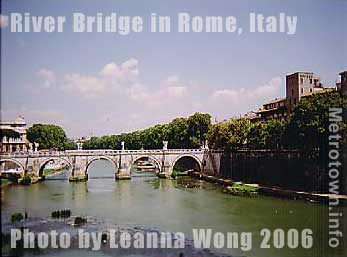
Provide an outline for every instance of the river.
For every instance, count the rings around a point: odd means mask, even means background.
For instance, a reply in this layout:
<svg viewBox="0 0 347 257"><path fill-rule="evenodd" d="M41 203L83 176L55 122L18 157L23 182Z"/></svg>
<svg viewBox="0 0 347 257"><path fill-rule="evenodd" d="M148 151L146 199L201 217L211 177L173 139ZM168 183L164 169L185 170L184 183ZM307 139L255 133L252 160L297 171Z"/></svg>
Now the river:
<svg viewBox="0 0 347 257"><path fill-rule="evenodd" d="M235 256L334 256L344 256L343 252L330 250L326 244L327 236L328 206L300 201L279 199L261 196L255 197L237 197L223 193L221 187L210 183L189 178L180 178L176 180L160 179L151 174L142 175L134 173L130 181L114 181L112 165L106 161L99 160L93 163L89 168L89 182L71 183L62 179L68 177L68 171L51 179L28 186L11 186L2 189L2 221L7 222L12 212L25 211L32 217L48 218L52 211L58 209L70 208L75 215L85 215L92 216L103 222L163 231L184 232L187 237L192 237L192 228L211 228L215 232L252 232L254 236L252 250L244 252L239 249L219 249L215 251ZM294 250L287 247L280 249L259 249L262 238L259 234L264 227L273 230L279 228L285 231L294 228L300 231L306 228L312 229L314 241L311 249L298 248ZM75 250L70 250L61 255L56 256L76 256L82 253ZM89 251L84 251L83 256L108 256L103 254ZM197 188L186 188L185 184L195 184ZM340 209L346 217L347 211L345 207ZM323 248L328 250L322 252Z"/></svg>

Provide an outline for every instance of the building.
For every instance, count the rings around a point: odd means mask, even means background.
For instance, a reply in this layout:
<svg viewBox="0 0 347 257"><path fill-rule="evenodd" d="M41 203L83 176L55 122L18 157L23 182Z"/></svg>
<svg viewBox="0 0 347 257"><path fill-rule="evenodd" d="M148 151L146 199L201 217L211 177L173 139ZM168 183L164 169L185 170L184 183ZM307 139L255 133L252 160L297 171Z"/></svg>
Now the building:
<svg viewBox="0 0 347 257"><path fill-rule="evenodd" d="M0 122L0 150L3 152L27 151L28 149L29 142L27 141L26 132L27 127L25 126L27 125L24 119L25 118L20 117L15 120L16 121L8 122Z"/></svg>
<svg viewBox="0 0 347 257"><path fill-rule="evenodd" d="M297 72L286 76L286 91L287 105L290 109L300 101L303 96L311 94L315 92L323 89L323 86L321 82L320 83L320 78L313 73L311 72Z"/></svg>
<svg viewBox="0 0 347 257"><path fill-rule="evenodd" d="M277 119L282 120L286 119L287 115L287 99L285 98L281 98L277 99L277 98L265 104L264 104L262 109L260 109L256 114L260 115L260 119L261 121L265 121L269 119Z"/></svg>
<svg viewBox="0 0 347 257"><path fill-rule="evenodd" d="M340 82L336 84L336 90L340 92L341 96L347 96L347 71L342 71L344 72L339 73L340 77Z"/></svg>
<svg viewBox="0 0 347 257"><path fill-rule="evenodd" d="M324 89L317 91L312 92L314 93L307 94L302 96L301 99L307 98L316 94L320 94L332 92L337 90L334 88L322 88Z"/></svg>
<svg viewBox="0 0 347 257"><path fill-rule="evenodd" d="M269 119L276 119L283 120L287 118L294 107L301 99L317 93L323 93L331 91L335 89L328 88L324 88L318 76L311 72L295 72L297 73L290 74L286 76L286 97L278 99L277 98L263 105L263 107L256 113L261 116L261 121L265 121Z"/></svg>
<svg viewBox="0 0 347 257"><path fill-rule="evenodd" d="M244 114L243 118L244 118L250 121L251 122L256 122L260 120L260 114L259 116L257 112L249 111L251 112L246 112L248 113Z"/></svg>

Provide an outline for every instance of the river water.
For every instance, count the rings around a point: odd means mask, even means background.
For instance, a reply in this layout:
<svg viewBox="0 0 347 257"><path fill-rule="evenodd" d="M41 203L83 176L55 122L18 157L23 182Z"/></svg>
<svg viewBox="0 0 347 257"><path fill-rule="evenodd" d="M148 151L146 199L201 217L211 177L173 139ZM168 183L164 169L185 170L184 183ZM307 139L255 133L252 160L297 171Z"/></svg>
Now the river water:
<svg viewBox="0 0 347 257"><path fill-rule="evenodd" d="M89 181L80 183L70 183L66 180L47 180L43 182L28 186L12 186L2 189L2 219L6 224L12 212L25 211L32 217L48 218L52 211L58 209L71 208L73 215L83 215L92 216L102 222L162 231L181 232L185 233L186 237L192 237L192 228L209 228L216 232L253 232L252 250L246 252L236 249L218 249L217 252L235 256L345 256L342 250L331 250L326 244L328 233L328 207L323 205L298 201L279 199L268 197L238 197L225 194L219 186L210 183L189 178L180 178L176 180L160 179L151 174L140 175L134 172L131 181L114 181L112 165L105 161L100 160L93 163L89 168ZM292 249L285 247L281 249L259 249L262 238L259 234L264 227L273 230L279 228L285 231L293 228L299 231L309 227L313 232L313 246L310 250L302 248ZM82 250L70 250L59 256L81 256ZM83 256L108 256L97 252L83 251ZM64 178L68 177L68 171L53 178ZM187 184L195 184L195 188L186 188ZM346 217L347 211L345 207L340 209Z"/></svg>

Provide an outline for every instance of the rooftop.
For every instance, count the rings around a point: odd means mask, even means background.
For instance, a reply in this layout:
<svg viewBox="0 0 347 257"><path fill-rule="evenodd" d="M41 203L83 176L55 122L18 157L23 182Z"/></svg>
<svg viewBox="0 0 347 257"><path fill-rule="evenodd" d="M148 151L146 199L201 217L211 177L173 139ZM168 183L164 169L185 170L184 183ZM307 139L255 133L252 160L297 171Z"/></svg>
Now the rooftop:
<svg viewBox="0 0 347 257"><path fill-rule="evenodd" d="M300 72L296 72L289 74L286 75L289 76L297 74L309 74L313 75L314 73L313 72L309 72L299 71Z"/></svg>
<svg viewBox="0 0 347 257"><path fill-rule="evenodd" d="M335 91L335 88L323 88L325 89L313 91L312 93L309 93L302 96L303 97L311 96L311 95L315 94L326 93Z"/></svg>
<svg viewBox="0 0 347 257"><path fill-rule="evenodd" d="M26 125L26 123L23 117L19 116L16 120L12 121L0 121L0 124L3 125Z"/></svg>
<svg viewBox="0 0 347 257"><path fill-rule="evenodd" d="M261 109L256 112L258 114L269 112L271 112L277 110L281 108L284 108L282 107L274 107L276 108L268 109Z"/></svg>
<svg viewBox="0 0 347 257"><path fill-rule="evenodd" d="M268 102L263 105L266 105L276 103L284 101L286 101L286 98L275 98L275 99Z"/></svg>

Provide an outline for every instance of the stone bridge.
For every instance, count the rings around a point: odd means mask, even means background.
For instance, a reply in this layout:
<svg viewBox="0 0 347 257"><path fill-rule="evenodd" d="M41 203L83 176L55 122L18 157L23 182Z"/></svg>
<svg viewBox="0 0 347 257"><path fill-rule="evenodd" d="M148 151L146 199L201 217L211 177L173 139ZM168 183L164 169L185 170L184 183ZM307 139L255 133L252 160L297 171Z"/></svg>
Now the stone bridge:
<svg viewBox="0 0 347 257"><path fill-rule="evenodd" d="M24 153L20 152L16 153L0 153L0 165L4 162L11 162L15 164L20 168L22 176L26 174L30 174L37 177L43 177L43 171L46 164L53 160L61 160L67 164L71 170L70 181L88 179L88 166L96 160L102 159L107 160L113 164L116 179L129 179L131 175L131 167L136 161L146 157L156 165L158 177L167 177L171 176L174 167L177 161L184 157L189 157L202 172L204 165L203 159L206 149L172 149L168 150L162 149L159 150L82 150L60 151L40 151L28 153Z"/></svg>

